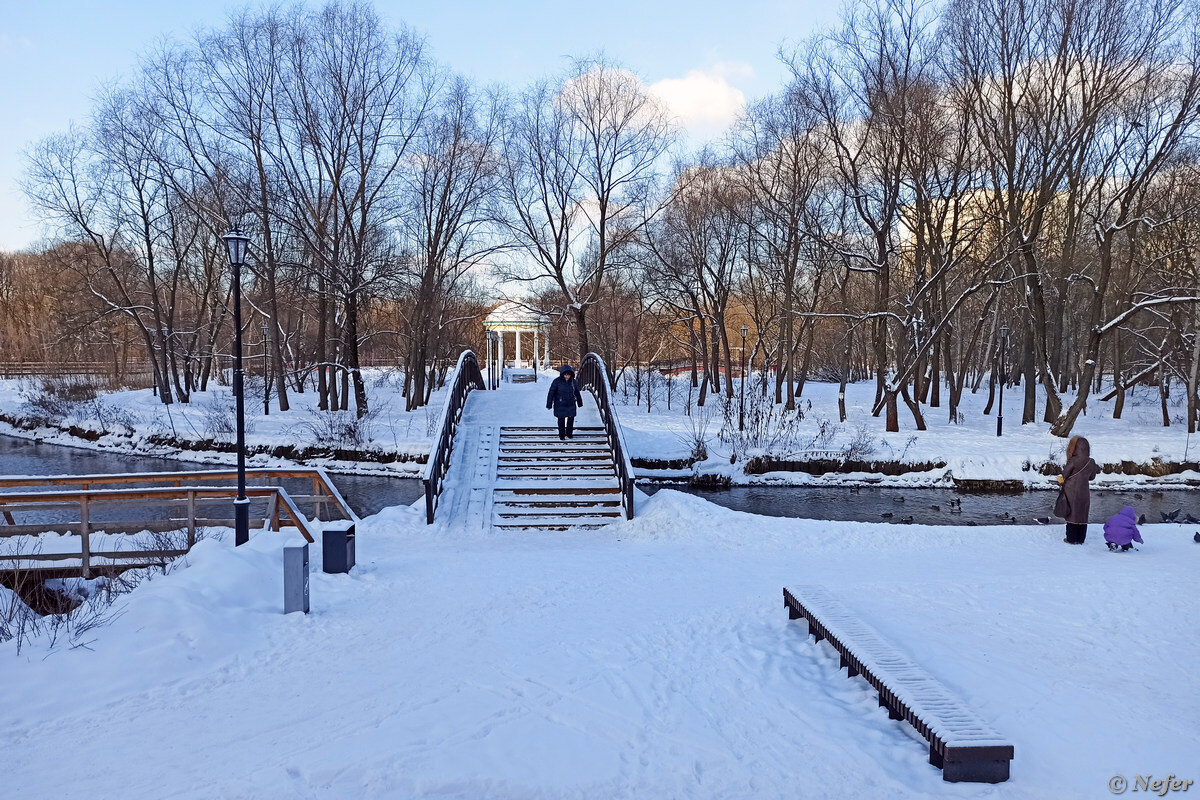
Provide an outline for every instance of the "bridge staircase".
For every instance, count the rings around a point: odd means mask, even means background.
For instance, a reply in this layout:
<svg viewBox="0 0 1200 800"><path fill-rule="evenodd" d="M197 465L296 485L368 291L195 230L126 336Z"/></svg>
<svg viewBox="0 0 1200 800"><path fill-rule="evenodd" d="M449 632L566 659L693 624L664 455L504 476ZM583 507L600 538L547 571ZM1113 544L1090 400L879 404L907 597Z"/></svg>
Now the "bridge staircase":
<svg viewBox="0 0 1200 800"><path fill-rule="evenodd" d="M496 391L473 392L487 387L473 353L464 353L452 381L442 420L442 436L435 442L425 477L427 522L441 519L498 532L596 530L633 517L633 474L622 432L610 399L607 373L600 357L590 353L581 363L578 375L584 398L572 439L560 441L556 426L530 424L539 420L554 421L545 407L546 382L526 385L498 382Z"/></svg>

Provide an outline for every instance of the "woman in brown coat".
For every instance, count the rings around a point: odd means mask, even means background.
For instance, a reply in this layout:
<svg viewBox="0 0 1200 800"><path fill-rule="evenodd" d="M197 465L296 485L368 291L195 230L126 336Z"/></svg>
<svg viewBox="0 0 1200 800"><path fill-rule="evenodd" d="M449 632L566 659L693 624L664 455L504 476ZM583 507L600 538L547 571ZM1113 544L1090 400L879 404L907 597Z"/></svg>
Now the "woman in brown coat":
<svg viewBox="0 0 1200 800"><path fill-rule="evenodd" d="M1080 436L1073 436L1069 442L1067 448L1067 460L1062 473L1058 478L1061 488L1055 508L1055 514L1066 519L1066 537L1063 542L1070 544L1083 544L1086 537L1088 519L1090 508L1090 495L1089 482L1101 471L1090 455L1090 444L1087 439Z"/></svg>

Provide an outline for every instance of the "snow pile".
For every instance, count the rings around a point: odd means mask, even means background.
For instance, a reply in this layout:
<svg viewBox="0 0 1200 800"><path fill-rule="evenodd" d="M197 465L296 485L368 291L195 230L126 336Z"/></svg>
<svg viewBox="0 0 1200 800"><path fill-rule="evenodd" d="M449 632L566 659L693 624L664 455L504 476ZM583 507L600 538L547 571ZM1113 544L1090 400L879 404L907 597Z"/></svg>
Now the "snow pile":
<svg viewBox="0 0 1200 800"><path fill-rule="evenodd" d="M281 547L296 534L258 534L242 549L211 539L198 545L186 569L144 584L120 601L120 618L97 634L90 650L0 652L5 788L15 797L61 796L85 786L95 796L146 797L677 797L700 798L995 796L1050 799L1103 796L1109 776L1195 772L1194 721L1200 713L1191 678L1200 650L1192 631L1200 606L1193 584L1198 547L1183 526L1147 526L1141 551L1117 556L1105 552L1095 525L1086 548L1065 547L1059 528L926 528L762 518L721 509L694 497L666 490L643 502L636 520L598 533L503 535L441 523L426 528L415 509L392 508L359 526L358 566L350 576L321 574L319 546L312 549L312 615L281 615ZM864 682L846 679L829 647L814 644L782 608L781 586L798 582L821 584L1016 745L1012 781L1000 787L944 784L921 743L880 709Z"/></svg>

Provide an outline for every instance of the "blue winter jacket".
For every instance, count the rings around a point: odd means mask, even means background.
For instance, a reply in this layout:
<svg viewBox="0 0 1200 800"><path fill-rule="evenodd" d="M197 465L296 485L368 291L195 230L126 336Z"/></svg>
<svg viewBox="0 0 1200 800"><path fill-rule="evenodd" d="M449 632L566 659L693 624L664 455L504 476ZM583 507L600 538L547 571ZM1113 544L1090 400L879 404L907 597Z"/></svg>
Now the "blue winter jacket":
<svg viewBox="0 0 1200 800"><path fill-rule="evenodd" d="M547 410L552 408L555 417L562 418L576 416L576 408L581 407L583 403L577 378L567 381L561 376L551 382L547 397Z"/></svg>

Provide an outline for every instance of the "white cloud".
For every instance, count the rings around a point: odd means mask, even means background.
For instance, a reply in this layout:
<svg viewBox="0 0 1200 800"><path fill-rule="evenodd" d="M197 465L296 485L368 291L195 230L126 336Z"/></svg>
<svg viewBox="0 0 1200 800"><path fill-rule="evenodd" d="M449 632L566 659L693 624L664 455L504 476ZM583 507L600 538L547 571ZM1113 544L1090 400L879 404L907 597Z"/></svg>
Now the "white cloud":
<svg viewBox="0 0 1200 800"><path fill-rule="evenodd" d="M753 72L748 65L734 65L722 63L709 70L692 70L683 78L670 78L658 81L650 86L651 90L678 119L692 137L701 140L718 136L733 122L745 106L746 100L743 92L727 82L726 76L746 77Z"/></svg>

